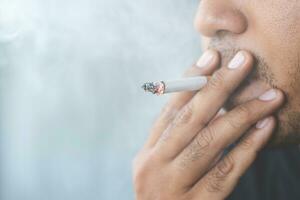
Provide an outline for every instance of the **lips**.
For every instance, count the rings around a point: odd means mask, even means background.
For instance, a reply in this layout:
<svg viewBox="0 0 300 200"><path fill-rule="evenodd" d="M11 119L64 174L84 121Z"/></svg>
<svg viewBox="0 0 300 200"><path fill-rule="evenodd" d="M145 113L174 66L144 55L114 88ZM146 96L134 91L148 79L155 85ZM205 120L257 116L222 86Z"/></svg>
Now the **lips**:
<svg viewBox="0 0 300 200"><path fill-rule="evenodd" d="M231 95L224 106L225 110L229 110L236 106L256 98L263 94L266 91L272 87L272 85L270 82L271 72L262 58L252 52L254 59L253 69L234 92ZM232 43L227 43L226 42L227 46L223 46L224 43L219 42L215 41L215 44L213 41L210 46L217 50L220 54L221 58L221 66L227 66L230 61L239 50L233 45L229 45Z"/></svg>
<svg viewBox="0 0 300 200"><path fill-rule="evenodd" d="M236 106L256 98L272 87L277 87L274 83L274 76L270 68L265 61L265 59L254 52L250 50L247 51L252 53L254 60L253 69L239 86L229 98L224 106L225 109L229 110ZM248 50L247 48L237 45L235 41L233 41L231 37L227 37L227 35L220 35L220 37L212 39L209 43L209 49L214 49L220 53L221 61L221 66L227 66L236 53L241 49Z"/></svg>

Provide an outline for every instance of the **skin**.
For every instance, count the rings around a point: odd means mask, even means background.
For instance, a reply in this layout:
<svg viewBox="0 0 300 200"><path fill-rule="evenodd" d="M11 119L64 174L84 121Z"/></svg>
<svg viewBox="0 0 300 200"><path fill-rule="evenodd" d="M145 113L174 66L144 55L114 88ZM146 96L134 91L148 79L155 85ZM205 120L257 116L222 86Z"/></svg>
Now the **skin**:
<svg viewBox="0 0 300 200"><path fill-rule="evenodd" d="M225 65L231 57L240 49L244 49L252 52L257 62L252 75L249 80L256 80L262 83L257 86L258 94L250 95L248 91L243 91L245 84L241 84L240 90L236 92L225 107L229 109L237 105L254 98L262 91L261 89L269 86L281 89L286 94L286 105L275 114L278 119L278 123L272 139L269 143L273 146L296 144L300 144L300 86L299 82L300 74L300 22L300 0L278 0L224 1L202 0L199 7L194 23L197 30L202 34L205 48L211 48L220 51L222 57L222 61Z"/></svg>
<svg viewBox="0 0 300 200"><path fill-rule="evenodd" d="M293 143L299 144L300 86L297 82L300 77L299 59L300 47L299 20L300 0L253 0L249 1L241 0L202 0L195 20L195 27L204 37L207 51L203 56L211 55L209 62L198 63L185 72L185 76L206 75L213 75L208 84L201 90L197 92L185 92L174 94L164 108L152 128L148 140L134 160L134 169L133 178L135 187L136 199L145 200L159 200L205 199L214 200L226 198L233 190L239 179L255 159L257 154L269 141L271 145L281 145ZM244 58L238 68L230 69L232 65L232 59L237 53ZM232 143L237 143L228 153L223 155L224 150ZM274 99L266 99L265 92L271 93L276 94ZM219 112L224 106L227 112Z"/></svg>

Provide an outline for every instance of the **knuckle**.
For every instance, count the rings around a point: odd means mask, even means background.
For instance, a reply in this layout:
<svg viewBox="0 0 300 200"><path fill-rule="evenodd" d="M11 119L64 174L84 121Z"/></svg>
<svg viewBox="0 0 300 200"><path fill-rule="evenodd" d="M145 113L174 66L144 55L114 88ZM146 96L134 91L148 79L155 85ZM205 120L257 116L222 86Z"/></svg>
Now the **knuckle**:
<svg viewBox="0 0 300 200"><path fill-rule="evenodd" d="M185 169L185 166L188 164L186 163L193 162L199 160L199 158L203 157L208 151L207 151L209 148L212 142L214 137L212 136L214 135L213 131L207 130L205 131L203 131L197 135L190 145L184 150L183 155L179 161L179 166L180 168Z"/></svg>
<svg viewBox="0 0 300 200"><path fill-rule="evenodd" d="M238 118L242 118L247 119L251 114L250 108L246 105L244 104L241 105L236 108L236 114L240 117Z"/></svg>
<svg viewBox="0 0 300 200"><path fill-rule="evenodd" d="M217 164L215 173L214 174L215 177L221 179L223 179L227 177L233 168L234 166L234 159L229 153L224 159L220 161L221 162Z"/></svg>
<svg viewBox="0 0 300 200"><path fill-rule="evenodd" d="M225 80L225 75L223 71L219 70L217 71L213 74L213 75L211 79L208 83L208 88L215 90L224 90Z"/></svg>
<svg viewBox="0 0 300 200"><path fill-rule="evenodd" d="M207 186L207 190L210 192L221 192L224 190L225 184L226 179L232 170L234 166L234 162L233 158L229 155L228 155L221 161L216 166L216 167L209 176L206 186Z"/></svg>
<svg viewBox="0 0 300 200"><path fill-rule="evenodd" d="M213 141L216 134L216 132L214 128L212 127L208 127L205 129L200 133L199 134L196 138L196 141L199 147L201 147L203 150L204 146L206 149L212 142Z"/></svg>
<svg viewBox="0 0 300 200"><path fill-rule="evenodd" d="M239 147L244 150L249 150L253 149L254 143L253 139L250 137L246 138L245 138L240 141Z"/></svg>
<svg viewBox="0 0 300 200"><path fill-rule="evenodd" d="M211 144L213 140L215 134L212 128L207 128L206 130L202 132L197 136L195 138L191 145L190 145L188 154L189 154L191 158L189 158L193 161L197 160L198 158L203 156Z"/></svg>
<svg viewBox="0 0 300 200"><path fill-rule="evenodd" d="M237 118L233 116L229 116L226 118L224 118L225 121L229 127L234 129L238 129L242 126L242 122Z"/></svg>
<svg viewBox="0 0 300 200"><path fill-rule="evenodd" d="M226 117L225 118L226 121L229 126L235 129L239 129L245 125L248 121L250 117L251 113L249 109L246 105L241 105L237 107L234 112L231 113Z"/></svg>
<svg viewBox="0 0 300 200"><path fill-rule="evenodd" d="M191 103L188 103L188 104L184 106L180 112L178 114L175 119L173 123L177 126L178 126L182 125L187 124L191 121L192 121L194 113L193 112L193 107Z"/></svg>
<svg viewBox="0 0 300 200"><path fill-rule="evenodd" d="M222 180L214 178L215 177L210 176L206 182L205 185L207 187L205 187L208 192L213 193L218 193L223 191Z"/></svg>

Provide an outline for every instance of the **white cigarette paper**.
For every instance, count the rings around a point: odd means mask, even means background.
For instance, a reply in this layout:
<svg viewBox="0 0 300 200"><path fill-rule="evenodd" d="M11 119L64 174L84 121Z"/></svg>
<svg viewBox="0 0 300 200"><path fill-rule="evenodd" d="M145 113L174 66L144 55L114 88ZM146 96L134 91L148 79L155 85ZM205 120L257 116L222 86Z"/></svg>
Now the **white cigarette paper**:
<svg viewBox="0 0 300 200"><path fill-rule="evenodd" d="M207 83L208 81L207 77L203 76L198 76L200 77L192 77L183 79L167 81L164 81L165 87L164 93L168 93L184 91L194 91L199 90L204 87Z"/></svg>
<svg viewBox="0 0 300 200"><path fill-rule="evenodd" d="M199 90L204 87L207 83L208 81L208 77L206 76L196 76L194 77L189 77L176 80L162 81L146 83L142 86L145 91L151 92L154 94L159 94L157 95L163 94L176 92L187 91L194 91Z"/></svg>

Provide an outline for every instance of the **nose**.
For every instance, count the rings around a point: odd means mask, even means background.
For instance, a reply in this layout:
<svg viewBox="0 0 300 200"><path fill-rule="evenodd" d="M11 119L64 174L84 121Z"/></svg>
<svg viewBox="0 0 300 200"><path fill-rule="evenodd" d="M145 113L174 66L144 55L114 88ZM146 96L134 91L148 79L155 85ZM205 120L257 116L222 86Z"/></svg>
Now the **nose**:
<svg viewBox="0 0 300 200"><path fill-rule="evenodd" d="M232 1L218 0L201 0L199 7L194 23L195 28L203 35L207 37L211 37L215 36L218 32L223 31L233 34L241 34L247 30L247 20L245 16L237 7Z"/></svg>

